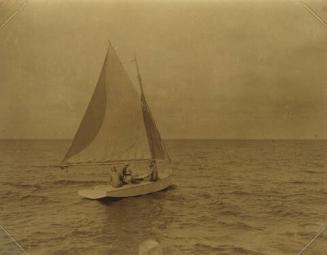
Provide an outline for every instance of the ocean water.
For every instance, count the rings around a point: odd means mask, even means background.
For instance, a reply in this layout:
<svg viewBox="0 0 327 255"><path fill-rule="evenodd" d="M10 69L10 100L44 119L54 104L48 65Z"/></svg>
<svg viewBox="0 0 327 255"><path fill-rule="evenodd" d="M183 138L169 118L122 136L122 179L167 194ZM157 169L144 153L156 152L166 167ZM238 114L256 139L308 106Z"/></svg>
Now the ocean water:
<svg viewBox="0 0 327 255"><path fill-rule="evenodd" d="M163 245L165 254L274 255L296 255L315 235L327 221L327 141L319 140L172 140L166 142L173 163L175 186L167 190L145 196L103 202L81 199L77 194L77 190L106 182L106 170L89 167L74 167L65 171L57 167L69 145L69 141L55 140L4 141L0 142L0 222L19 242L29 254L137 254L138 245L144 240L155 239ZM327 254L326 238L323 234L306 254Z"/></svg>

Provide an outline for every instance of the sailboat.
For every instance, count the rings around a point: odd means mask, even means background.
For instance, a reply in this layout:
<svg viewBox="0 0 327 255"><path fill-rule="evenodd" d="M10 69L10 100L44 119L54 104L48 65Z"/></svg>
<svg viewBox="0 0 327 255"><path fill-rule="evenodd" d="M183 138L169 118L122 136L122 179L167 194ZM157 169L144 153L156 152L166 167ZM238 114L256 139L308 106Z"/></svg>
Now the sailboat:
<svg viewBox="0 0 327 255"><path fill-rule="evenodd" d="M118 188L114 188L110 184L106 185L96 186L86 190L77 191L79 195L85 198L92 199L99 199L107 197L126 197L144 195L162 190L172 185L172 170L170 166L170 159L166 150L144 94L142 80L136 60L138 82L140 86L139 92L135 89L115 50L109 42L107 51L101 71L93 94L77 132L64 158L63 162L66 166L73 165L90 165L94 164L106 167L134 162L140 162L145 164L151 160L156 160L158 167L158 181L142 181L136 184L126 184ZM159 162L164 161L169 163L161 168Z"/></svg>

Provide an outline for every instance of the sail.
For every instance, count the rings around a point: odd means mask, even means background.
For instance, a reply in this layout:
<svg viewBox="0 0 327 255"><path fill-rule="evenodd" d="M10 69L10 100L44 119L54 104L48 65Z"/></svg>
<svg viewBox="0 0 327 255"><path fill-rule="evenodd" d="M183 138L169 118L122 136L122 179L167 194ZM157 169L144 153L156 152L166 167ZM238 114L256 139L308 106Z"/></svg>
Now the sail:
<svg viewBox="0 0 327 255"><path fill-rule="evenodd" d="M140 98L127 74L119 60L113 48L110 45L108 50L96 88L87 109L83 119L64 160L66 163L101 162L127 160L148 159L152 158L152 151L149 146L147 130L145 124L144 112Z"/></svg>
<svg viewBox="0 0 327 255"><path fill-rule="evenodd" d="M86 111L84 117L74 138L72 144L67 153L64 159L66 161L73 156L79 153L87 147L94 139L98 133L102 125L105 114L106 102L107 96L106 98L105 79L105 69L108 56L108 53L107 53L100 75L98 82L93 95L90 101Z"/></svg>
<svg viewBox="0 0 327 255"><path fill-rule="evenodd" d="M164 159L165 157L165 151L162 145L162 142L160 134L157 128L149 107L145 98L143 91L143 89L141 89L141 99L142 107L144 122L148 139L149 146L151 151L152 158L157 159Z"/></svg>
<svg viewBox="0 0 327 255"><path fill-rule="evenodd" d="M135 57L135 61L137 72L138 81L140 86L141 92L141 101L143 114L144 124L146 129L148 140L149 145L151 152L152 158L155 159L162 159L169 158L163 146L163 145L160 134L158 130L153 117L151 113L150 107L149 107L144 94L143 88L143 84L138 65L137 60Z"/></svg>

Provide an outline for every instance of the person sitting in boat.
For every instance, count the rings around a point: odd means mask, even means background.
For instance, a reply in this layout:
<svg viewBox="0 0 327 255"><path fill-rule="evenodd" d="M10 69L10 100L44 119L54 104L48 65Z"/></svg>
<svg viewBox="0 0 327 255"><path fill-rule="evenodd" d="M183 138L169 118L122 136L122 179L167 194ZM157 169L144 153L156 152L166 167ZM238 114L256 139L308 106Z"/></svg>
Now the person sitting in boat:
<svg viewBox="0 0 327 255"><path fill-rule="evenodd" d="M118 188L122 186L123 186L123 176L122 172L117 170L116 167L113 167L111 170L111 185L116 188Z"/></svg>
<svg viewBox="0 0 327 255"><path fill-rule="evenodd" d="M123 184L128 184L133 183L133 181L132 170L128 167L131 165L127 164L123 167L122 171L123 179Z"/></svg>
<svg viewBox="0 0 327 255"><path fill-rule="evenodd" d="M129 167L131 166L129 164L125 164L123 168L122 167L122 171L123 175L128 175L130 171Z"/></svg>
<svg viewBox="0 0 327 255"><path fill-rule="evenodd" d="M149 179L151 181L157 181L158 179L158 173L157 166L155 160L151 160L149 167L150 172Z"/></svg>

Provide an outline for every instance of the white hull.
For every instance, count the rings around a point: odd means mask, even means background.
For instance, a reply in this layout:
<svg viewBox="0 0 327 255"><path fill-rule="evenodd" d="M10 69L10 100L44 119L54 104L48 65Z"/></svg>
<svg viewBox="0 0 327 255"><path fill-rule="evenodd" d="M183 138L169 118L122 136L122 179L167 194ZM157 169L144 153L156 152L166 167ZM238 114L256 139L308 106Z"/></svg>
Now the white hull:
<svg viewBox="0 0 327 255"><path fill-rule="evenodd" d="M122 198L127 197L138 196L156 192L160 191L165 189L173 184L172 179L171 171L163 175L159 175L159 179L155 182L148 181L144 181L138 184L128 184L118 188L115 188L110 185L95 186L93 189L83 190L78 191L79 195L85 198L92 199L99 199L108 197L117 198Z"/></svg>

